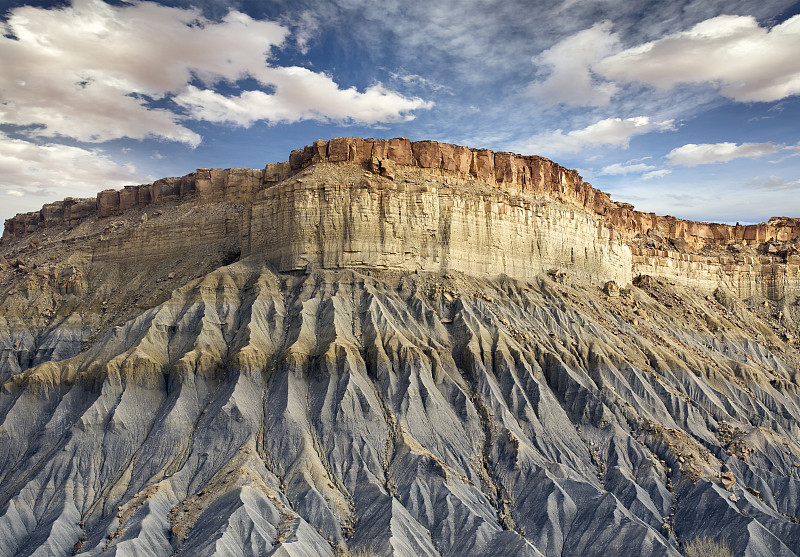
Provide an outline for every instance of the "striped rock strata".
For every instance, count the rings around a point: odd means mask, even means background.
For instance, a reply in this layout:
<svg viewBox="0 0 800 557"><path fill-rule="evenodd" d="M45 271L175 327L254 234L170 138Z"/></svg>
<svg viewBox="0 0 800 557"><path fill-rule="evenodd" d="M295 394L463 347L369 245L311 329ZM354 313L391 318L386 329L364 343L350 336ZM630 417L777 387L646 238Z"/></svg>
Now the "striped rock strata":
<svg viewBox="0 0 800 557"><path fill-rule="evenodd" d="M500 274L526 279L550 266L565 266L601 281L612 280L625 285L637 274L660 275L709 292L722 285L744 298L758 292L774 299L798 293L800 258L791 242L800 236L800 220L775 217L765 224L742 226L695 222L636 211L629 204L619 203L582 180L578 173L541 158L426 141L337 138L327 141L321 140L291 153L288 162L267 165L264 169L203 169L179 178L166 178L150 184L100 192L95 199L70 199L45 205L41 210L7 219L2 240L7 243L39 230L61 225L74 226L90 216L103 219L124 214L131 209L182 201L205 202L222 201L251 204L246 213L251 230L241 232L247 243L244 253L263 248L275 254L280 269L298 268L309 263L330 267L365 264L414 269L445 268L473 273ZM336 198L309 196L309 188L282 183L313 163L357 164L389 180L337 185ZM394 174L418 168L437 183L453 185L453 189L406 192ZM330 204L345 198L359 205L360 220L353 222L338 209ZM491 194L473 197L456 186L466 180L492 186ZM631 240L647 233L669 241L661 245L649 245ZM751 247L742 253L702 250L729 245ZM331 230L334 236L303 237L315 227ZM350 230L346 244L335 248L337 230ZM782 249L761 253L752 249L771 241ZM300 228L292 219L307 219L312 213L319 221ZM413 219L403 220L402 209L423 209ZM386 207L401 211L393 216L379 212ZM492 235L492 244L484 246L483 231ZM560 208L543 205L542 200L555 200Z"/></svg>

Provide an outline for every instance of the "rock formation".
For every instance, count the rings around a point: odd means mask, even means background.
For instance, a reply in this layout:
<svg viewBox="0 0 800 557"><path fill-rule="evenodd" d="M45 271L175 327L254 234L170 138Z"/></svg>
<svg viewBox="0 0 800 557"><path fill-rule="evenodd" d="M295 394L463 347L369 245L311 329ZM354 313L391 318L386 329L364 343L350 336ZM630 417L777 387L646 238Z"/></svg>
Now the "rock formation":
<svg viewBox="0 0 800 557"><path fill-rule="evenodd" d="M609 196L583 181L579 174L543 158L425 141L336 138L328 142L321 140L291 153L288 162L267 165L264 169L202 169L181 178L166 178L149 184L99 192L95 200L70 198L6 220L3 239L5 243L54 226L74 226L91 216L101 219L122 215L132 209L179 201L248 203L258 218L251 230L242 230L244 251L265 249L254 245L251 237L266 234L280 244L266 249L284 251L278 268L286 270L312 263L328 267L358 263L358 257L368 257L360 263L407 269L446 269L529 278L551 265L567 264L597 279L609 278L626 285L637 274L660 276L711 292L721 283L745 298L759 291L774 299L798 293L800 254L792 240L800 236L800 219L777 217L758 225L737 226L695 222L636 211L629 204L612 202ZM339 188L330 196L308 195L301 176L309 165L326 162L361 165L372 173L327 187ZM359 240L379 243L352 249L332 245L322 234L313 239L302 236L311 229L298 228L292 217L308 218L309 203L321 220L313 226L333 228L332 241L340 241L335 230L356 227L362 230L383 228L377 237L364 233ZM407 185L393 178L398 167L406 172L421 171L414 175L432 186ZM504 250L471 249L484 231ZM352 201L360 204L362 218L353 223L340 209ZM538 246L530 245L530 234L514 232L521 229L540 231ZM462 186L465 180L483 185L470 197ZM401 212L391 216L376 211L375 203ZM428 228L428 239L410 236L423 233L421 227ZM347 197L348 202L337 208L329 205ZM768 245L762 251L742 249ZM490 260L474 261L487 254Z"/></svg>
<svg viewBox="0 0 800 557"><path fill-rule="evenodd" d="M95 199L67 199L6 221L0 260L0 555L210 555L343 556L360 551L399 556L679 555L682 545L700 535L728 541L739 556L800 556L800 378L798 280L800 221L782 217L754 227L696 223L634 211L548 159L422 141L340 138L316 142L263 169L200 169L188 176L100 192Z"/></svg>

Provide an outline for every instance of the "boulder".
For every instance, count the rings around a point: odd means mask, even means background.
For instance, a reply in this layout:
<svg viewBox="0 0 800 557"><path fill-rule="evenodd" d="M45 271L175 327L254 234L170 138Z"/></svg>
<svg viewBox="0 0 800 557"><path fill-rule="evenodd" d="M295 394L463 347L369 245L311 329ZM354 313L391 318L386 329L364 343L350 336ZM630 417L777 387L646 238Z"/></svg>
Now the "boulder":
<svg viewBox="0 0 800 557"><path fill-rule="evenodd" d="M45 204L40 211L43 224L46 227L57 225L63 223L64 211L64 201L56 201L56 202Z"/></svg>
<svg viewBox="0 0 800 557"><path fill-rule="evenodd" d="M289 160L290 167L292 171L296 171L300 170L310 164L312 156L311 149L309 149L307 154L306 149L298 149L292 151L290 155Z"/></svg>
<svg viewBox="0 0 800 557"><path fill-rule="evenodd" d="M364 164L371 159L373 148L373 141L370 137L366 139L362 138L356 138L350 146L350 160L358 164Z"/></svg>
<svg viewBox="0 0 800 557"><path fill-rule="evenodd" d="M291 175L291 167L289 162L280 162L282 163L271 164L267 164L264 169L263 176L263 181L265 184L270 183L276 183L284 180Z"/></svg>
<svg viewBox="0 0 800 557"><path fill-rule="evenodd" d="M327 155L328 143L325 139L317 139L312 145L312 162L318 162L326 159Z"/></svg>
<svg viewBox="0 0 800 557"><path fill-rule="evenodd" d="M126 211L132 207L138 205L139 201L138 190L139 192L139 186L129 185L119 192L119 210L122 212Z"/></svg>
<svg viewBox="0 0 800 557"><path fill-rule="evenodd" d="M494 157L495 177L497 183L504 183L511 184L516 183L517 168L516 165L516 155L506 152L497 152Z"/></svg>
<svg viewBox="0 0 800 557"><path fill-rule="evenodd" d="M720 474L720 483L725 489L732 492L737 481L732 472L727 471Z"/></svg>
<svg viewBox="0 0 800 557"><path fill-rule="evenodd" d="M618 297L620 294L620 289L618 285L615 281L611 280L605 283L603 288L603 292L610 297Z"/></svg>
<svg viewBox="0 0 800 557"><path fill-rule="evenodd" d="M393 160L385 159L380 162L380 174L385 177L391 180L394 180L396 172L396 164Z"/></svg>
<svg viewBox="0 0 800 557"><path fill-rule="evenodd" d="M465 174L469 173L472 159L472 152L466 147L448 144L440 143L439 148L442 161L441 169Z"/></svg>
<svg viewBox="0 0 800 557"><path fill-rule="evenodd" d="M380 174L381 161L382 160L377 157L371 157L370 161L369 162L369 169L372 173L379 174Z"/></svg>
<svg viewBox="0 0 800 557"><path fill-rule="evenodd" d="M352 137L346 137L342 138L335 138L331 139L327 146L327 157L330 162L343 162L348 160L350 151L349 147L355 138Z"/></svg>
<svg viewBox="0 0 800 557"><path fill-rule="evenodd" d="M442 158L438 142L432 141L420 141L420 142L411 143L414 161L417 165L423 168L441 168Z"/></svg>
<svg viewBox="0 0 800 557"><path fill-rule="evenodd" d="M379 159L383 159L387 158L388 154L388 140L384 139L374 139L371 156Z"/></svg>

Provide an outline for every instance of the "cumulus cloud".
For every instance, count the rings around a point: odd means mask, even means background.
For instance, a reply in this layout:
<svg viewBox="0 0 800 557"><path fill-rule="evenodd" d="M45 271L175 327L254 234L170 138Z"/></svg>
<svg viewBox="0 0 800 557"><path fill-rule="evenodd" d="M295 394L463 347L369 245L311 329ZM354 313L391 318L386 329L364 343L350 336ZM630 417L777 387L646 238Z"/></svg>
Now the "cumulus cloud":
<svg viewBox="0 0 800 557"><path fill-rule="evenodd" d="M247 127L259 120L274 122L293 122L310 119L352 122L363 124L405 121L414 118L410 111L421 108L428 108L433 105L418 98L408 98L386 89L380 84L368 88L362 93L353 88L340 89L330 77L299 67L274 68L261 72L262 77L274 86L274 91L270 93L259 91L246 91L237 96L226 96L209 89L199 89L190 85L187 90L174 98L175 102L187 109L193 118L220 123L225 122Z"/></svg>
<svg viewBox="0 0 800 557"><path fill-rule="evenodd" d="M716 85L723 96L742 102L761 101L775 101L800 93L800 19L797 15L769 29L760 26L753 16L722 15L698 23L687 31L679 32L623 51L605 58L591 66L595 71L608 79L620 82L641 82L665 89L680 83L704 83Z"/></svg>
<svg viewBox="0 0 800 557"><path fill-rule="evenodd" d="M214 121L243 122L240 112L248 109L246 102L252 101L261 118L274 121L310 118L350 120L371 124L410 117L406 112L429 104L373 87L362 93L352 89L340 90L329 76L297 68L273 67L268 61L273 48L284 43L290 30L274 22L255 20L237 11L230 11L220 22L204 18L199 10L173 8L145 1L113 6L99 0L74 0L72 5L58 9L21 7L11 10L4 35L0 37L0 59L4 60L0 80L0 118L5 123L28 127L28 133L44 137L69 137L84 142L100 142L123 137L142 139L153 136L196 146L202 138L185 125L185 115L170 109L170 99L179 98L196 120L210 114ZM229 96L217 91L216 86L225 81L229 87L248 77L259 82L259 89ZM297 39L302 49L307 44L311 23L305 22ZM323 100L314 92L302 91L303 86L322 86L331 97ZM304 106L301 101L327 101ZM346 99L350 112L342 107Z"/></svg>
<svg viewBox="0 0 800 557"><path fill-rule="evenodd" d="M561 154L577 152L584 148L605 146L627 148L632 137L646 133L671 130L675 128L672 120L655 122L646 116L639 116L624 119L620 118L610 118L601 120L582 129L575 130L565 133L560 129L531 137L520 146L520 150L529 153Z"/></svg>
<svg viewBox="0 0 800 557"><path fill-rule="evenodd" d="M592 73L590 66L618 49L619 43L618 37L611 32L611 23L606 21L599 23L560 42L531 59L538 66L543 66L549 69L549 74L544 81L534 83L528 89L529 93L547 105L553 105L561 103L585 106L604 106L609 104L611 98L619 88L612 83L599 81Z"/></svg>
<svg viewBox="0 0 800 557"><path fill-rule="evenodd" d="M772 143L746 143L738 144L730 142L711 144L687 144L672 150L665 156L670 164L693 167L698 165L732 161L741 158L748 158L753 159L778 152L783 147Z"/></svg>
<svg viewBox="0 0 800 557"><path fill-rule="evenodd" d="M9 136L0 131L0 188L8 195L18 197L28 197L32 195L92 195L97 191L102 189L147 181L132 165L119 165L98 149L85 149L78 147L52 143L38 144Z"/></svg>

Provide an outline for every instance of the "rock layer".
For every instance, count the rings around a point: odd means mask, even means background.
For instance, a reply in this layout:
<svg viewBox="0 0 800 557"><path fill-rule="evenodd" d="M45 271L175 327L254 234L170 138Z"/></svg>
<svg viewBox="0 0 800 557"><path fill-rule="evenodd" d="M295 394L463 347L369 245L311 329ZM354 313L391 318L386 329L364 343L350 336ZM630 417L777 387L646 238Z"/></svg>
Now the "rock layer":
<svg viewBox="0 0 800 557"><path fill-rule="evenodd" d="M313 169L266 190L261 197L246 208L243 229L242 254L261 254L281 271L304 269L310 265L323 268L374 267L418 271L456 270L475 275L506 275L530 280L550 268L561 266L588 279L612 279L624 284L630 283L631 256L629 248L597 216L568 205L532 198L483 184L449 184L410 169L390 180L359 171L351 166L339 167L321 163Z"/></svg>

